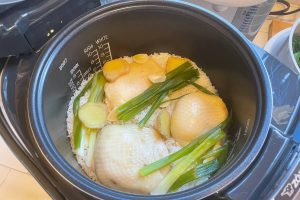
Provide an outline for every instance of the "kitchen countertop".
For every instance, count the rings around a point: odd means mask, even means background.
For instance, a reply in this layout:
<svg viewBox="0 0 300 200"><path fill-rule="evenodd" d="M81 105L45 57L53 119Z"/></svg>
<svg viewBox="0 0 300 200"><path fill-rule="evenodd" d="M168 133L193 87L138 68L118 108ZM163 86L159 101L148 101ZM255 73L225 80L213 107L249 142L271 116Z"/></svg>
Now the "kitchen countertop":
<svg viewBox="0 0 300 200"><path fill-rule="evenodd" d="M276 20L289 23L293 23L295 21L299 18L300 18L300 12L297 13L285 16L269 16L264 23L260 29L253 42L259 46L263 48L270 38L269 37L269 29L270 25L272 22L272 20L276 19ZM290 1L296 4L291 4L291 6L290 10L294 10L300 8L300 0L293 0L295 1ZM278 10L282 7L279 5L275 4L273 10Z"/></svg>
<svg viewBox="0 0 300 200"><path fill-rule="evenodd" d="M48 195L43 189L20 162L16 158L7 146L7 145L0 135L0 154L1 152L0 161L0 199L11 200L44 200L51 199ZM261 47L265 45L269 39L268 35L269 31L269 27L272 21L272 19L276 19L288 22L292 22L300 17L300 13L281 17L269 17L267 19L254 40L254 43ZM296 5L292 5L292 10L300 7Z"/></svg>

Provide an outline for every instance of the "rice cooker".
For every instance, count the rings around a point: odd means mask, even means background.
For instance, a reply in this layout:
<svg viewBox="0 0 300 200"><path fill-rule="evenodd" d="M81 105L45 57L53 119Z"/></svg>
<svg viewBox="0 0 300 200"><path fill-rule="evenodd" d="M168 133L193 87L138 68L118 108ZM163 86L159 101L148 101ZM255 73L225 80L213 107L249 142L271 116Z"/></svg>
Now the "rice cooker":
<svg viewBox="0 0 300 200"><path fill-rule="evenodd" d="M53 199L237 199L300 199L300 116L299 112L300 102L300 77L266 52L253 44L236 28L217 15L197 5L179 1L148 1L142 0L121 2L100 7L99 1L70 0L58 1L32 1L10 3L1 8L0 39L1 68L0 85L0 133L15 154ZM229 158L226 164L215 176L205 183L185 191L163 195L151 196L126 193L114 190L92 181L83 173L72 153L66 130L66 115L68 102L82 81L92 73L102 67L104 63L111 59L141 53L168 52L189 58L202 67L218 90L220 95L233 112L233 122L228 133L233 143Z"/></svg>

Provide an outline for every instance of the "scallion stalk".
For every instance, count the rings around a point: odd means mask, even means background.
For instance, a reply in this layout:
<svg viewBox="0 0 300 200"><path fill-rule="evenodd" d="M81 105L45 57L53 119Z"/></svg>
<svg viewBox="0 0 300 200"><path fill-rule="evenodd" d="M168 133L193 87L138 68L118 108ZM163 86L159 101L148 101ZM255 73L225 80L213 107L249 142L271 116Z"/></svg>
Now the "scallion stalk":
<svg viewBox="0 0 300 200"><path fill-rule="evenodd" d="M178 178L171 187L169 191L169 192L173 192L177 190L184 185L188 183L193 181L202 179L208 176L211 176L221 168L224 164L227 158L229 149L230 143L227 141L224 145L216 149L213 149L203 156L197 159L199 161L196 161L197 164ZM205 163L201 163L206 159L210 159L208 158L212 158L214 159Z"/></svg>
<svg viewBox="0 0 300 200"><path fill-rule="evenodd" d="M87 132L86 129L80 121L78 117L76 117L75 120L79 120L79 122L76 122L78 126L77 128L76 126L76 134L74 134L73 139L75 143L76 141L75 145L77 145L77 148L75 148L77 154L81 156L84 156L84 150L85 140Z"/></svg>
<svg viewBox="0 0 300 200"><path fill-rule="evenodd" d="M178 100L184 97L185 96L189 95L190 94L192 93L188 93L186 94L185 94L181 96L171 99L168 99L162 102L161 101L161 105L165 103Z"/></svg>
<svg viewBox="0 0 300 200"><path fill-rule="evenodd" d="M154 102L150 109L144 117L139 123L139 126L143 127L144 126L145 126L147 122L155 111L161 104L163 100L164 100L167 95L167 92L164 93L158 98L156 102Z"/></svg>
<svg viewBox="0 0 300 200"><path fill-rule="evenodd" d="M139 106L143 105L145 109L150 102L153 102L149 100L151 100L155 97L158 98L163 94L161 93L167 92L171 90L174 91L175 88L180 88L177 86L180 86L185 83L185 80L197 76L197 72L192 69L194 71L188 71L181 75L181 77L173 77L175 78L171 80L167 80L164 82L160 83L156 83L151 86L145 91L141 94L136 97L135 97L119 107L117 110L117 112L119 116L125 113L129 112ZM129 106L125 107L122 106L126 104Z"/></svg>
<svg viewBox="0 0 300 200"><path fill-rule="evenodd" d="M102 72L97 72L93 77L86 85L83 89L75 99L73 103L73 112L74 116L73 123L73 130L74 150L75 148L77 154L83 157L84 157L84 147L86 142L88 142L88 148L86 157L85 162L86 160L86 165L90 167L93 155L95 142L96 138L97 130L91 130L85 127L78 117L78 112L80 108L80 98L83 97L88 90L90 91L88 102L92 102L95 103L100 102L103 100L104 94L104 86L106 82ZM89 141L84 141L84 138L86 138L86 134L89 134Z"/></svg>
<svg viewBox="0 0 300 200"><path fill-rule="evenodd" d="M211 134L217 131L217 130L225 128L227 126L231 119L231 115L230 113L229 117L217 126L195 139L190 143L176 152L169 155L144 167L140 169L139 174L142 176L146 176L154 172L159 170L164 167L183 157L187 155L191 152L205 139Z"/></svg>
<svg viewBox="0 0 300 200"><path fill-rule="evenodd" d="M90 102L94 103L101 102L103 100L104 94L104 86L106 82L106 81L104 77L103 72L99 72L95 74L92 80L92 84L90 92L90 97L89 95L88 102Z"/></svg>
<svg viewBox="0 0 300 200"><path fill-rule="evenodd" d="M83 143L82 141L84 137L84 133L85 132L81 131L82 127L82 124L80 120L79 121L78 113L80 105L80 98L84 96L86 92L90 89L91 85L92 85L93 79L89 81L82 90L77 96L74 100L73 103L73 139L74 149L76 150L81 147L83 148Z"/></svg>
<svg viewBox="0 0 300 200"><path fill-rule="evenodd" d="M186 146L175 152L165 157L146 166L140 169L139 174L142 176L146 176L152 173L161 169L166 166L167 166L177 160L187 155L195 149L197 145L198 145L205 140L208 136L218 130L216 129L211 131L210 131L202 135L196 139L194 140Z"/></svg>
<svg viewBox="0 0 300 200"><path fill-rule="evenodd" d="M86 165L89 167L91 167L92 162L94 154L94 150L95 146L96 138L98 130L91 130L90 128L89 133L89 141L88 146L87 153L85 161L86 161Z"/></svg>
<svg viewBox="0 0 300 200"><path fill-rule="evenodd" d="M210 176L214 173L220 168L220 164L217 159L215 159L210 161L209 161L206 163L201 164L190 170L185 173L178 178L170 188L168 192L174 192L178 190L179 188L188 183L205 177Z"/></svg>
<svg viewBox="0 0 300 200"><path fill-rule="evenodd" d="M230 144L227 140L226 143L222 146L216 149L214 149L210 151L202 157L201 156L201 161L202 161L209 158L214 157L214 158L218 158L222 155L227 155L229 150Z"/></svg>
<svg viewBox="0 0 300 200"><path fill-rule="evenodd" d="M209 90L202 86L194 82L190 81L187 82L192 85L198 89L200 91L209 95L215 95L215 94L209 91Z"/></svg>
<svg viewBox="0 0 300 200"><path fill-rule="evenodd" d="M131 120L132 118L153 103L152 108L156 107L157 109L156 103L164 96L170 92L181 88L188 84L187 81L190 80L195 80L199 75L199 71L192 67L191 63L187 62L170 72L166 74L166 80L160 83L156 83L152 85L146 90L141 94L135 97L127 102L116 109L117 115L119 120L126 121ZM146 116L140 123L140 125L145 125L147 121L153 113L153 109L150 109Z"/></svg>
<svg viewBox="0 0 300 200"><path fill-rule="evenodd" d="M96 73L93 78L89 97L87 102L89 103L93 103L102 102L104 97L104 86L106 82L102 71L97 73ZM94 153L94 148L98 129L89 129L89 139L87 152L86 159L86 164L89 168L91 165L92 160Z"/></svg>
<svg viewBox="0 0 300 200"><path fill-rule="evenodd" d="M213 146L220 140L224 138L227 135L220 129L218 129L218 130L211 134L202 142L190 153L184 158L173 168L171 170L166 176L154 190L154 191L150 193L156 195L166 194L170 188L174 183L181 175L185 173L185 172L197 159L198 158L204 154Z"/></svg>

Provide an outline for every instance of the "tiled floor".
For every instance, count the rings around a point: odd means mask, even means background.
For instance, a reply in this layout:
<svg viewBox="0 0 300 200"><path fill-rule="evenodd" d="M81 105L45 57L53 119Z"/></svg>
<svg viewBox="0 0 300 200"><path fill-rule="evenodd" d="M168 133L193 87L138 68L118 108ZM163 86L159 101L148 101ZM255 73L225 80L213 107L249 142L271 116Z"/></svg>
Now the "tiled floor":
<svg viewBox="0 0 300 200"><path fill-rule="evenodd" d="M36 181L16 158L9 149L3 140L0 135L0 200L46 200L51 198L47 194ZM263 25L254 41L258 46L264 47L269 38L268 37L269 26L271 22L271 20L279 17L269 17ZM285 21L292 22L299 18L300 14L291 15L279 18ZM293 4L293 9L299 7L294 5Z"/></svg>
<svg viewBox="0 0 300 200"><path fill-rule="evenodd" d="M0 135L0 200L49 200L51 199L48 195L43 189L16 158L10 150Z"/></svg>

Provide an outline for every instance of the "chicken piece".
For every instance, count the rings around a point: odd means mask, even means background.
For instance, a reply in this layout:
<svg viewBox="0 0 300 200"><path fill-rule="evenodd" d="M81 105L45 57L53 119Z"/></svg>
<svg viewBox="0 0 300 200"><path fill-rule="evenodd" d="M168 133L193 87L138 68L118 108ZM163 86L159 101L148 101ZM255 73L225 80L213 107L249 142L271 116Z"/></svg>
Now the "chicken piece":
<svg viewBox="0 0 300 200"><path fill-rule="evenodd" d="M164 74L164 70L150 57L144 63L140 63L134 62L130 63L130 71L126 74L120 77L113 82L109 83L106 83L105 88L105 94L106 98L105 102L107 103L109 110L116 108L125 103L129 100L145 91L153 83L149 80L149 76L154 75L159 75Z"/></svg>
<svg viewBox="0 0 300 200"><path fill-rule="evenodd" d="M168 171L168 167L162 169L147 176L143 177L139 175L139 170L146 165L158 160L168 155L168 150L164 142L158 133L156 133L154 129L146 128L141 128L133 124L127 124L123 125L109 125L103 128L97 138L96 142L94 158L95 170L98 180L103 184L109 187L128 192L146 194L151 192L162 180Z"/></svg>
<svg viewBox="0 0 300 200"><path fill-rule="evenodd" d="M225 104L219 96L211 95L206 94L202 92L197 92L186 95L177 101L171 117L171 134L174 139L180 144L184 146L191 142L194 139L208 131L216 126L225 120L228 116L228 112Z"/></svg>

